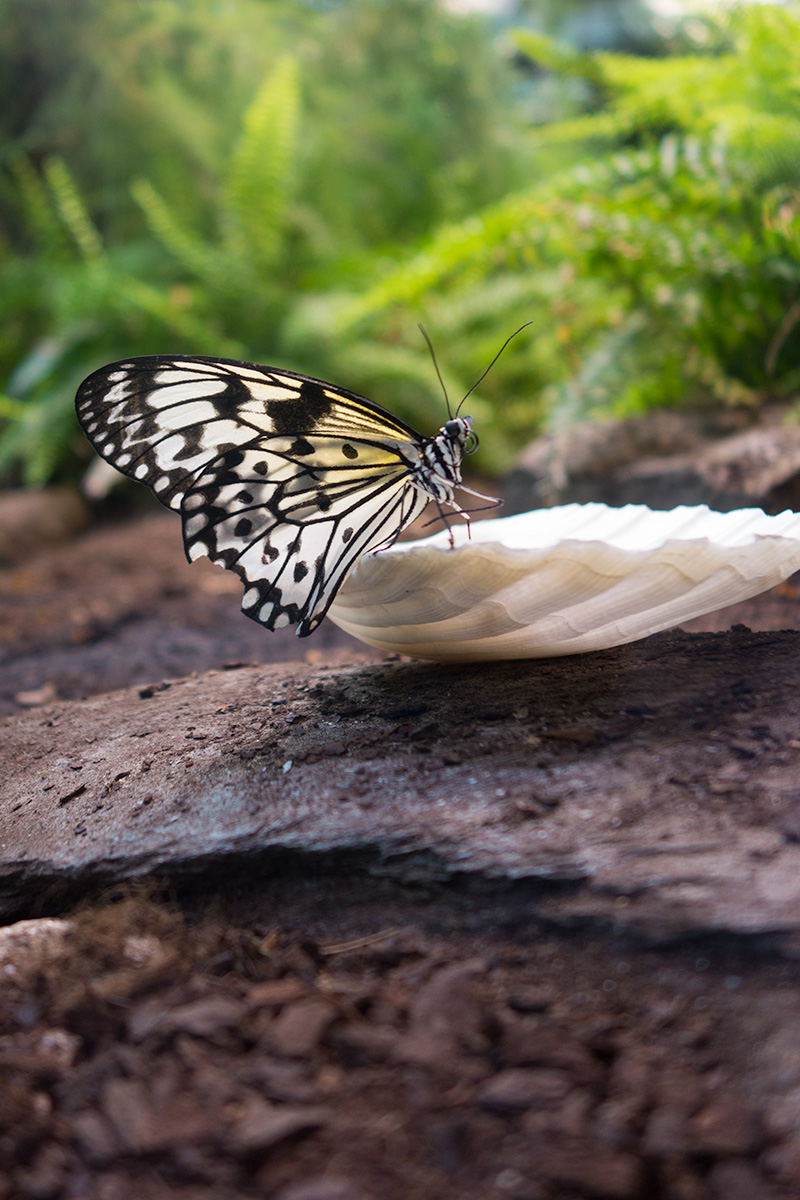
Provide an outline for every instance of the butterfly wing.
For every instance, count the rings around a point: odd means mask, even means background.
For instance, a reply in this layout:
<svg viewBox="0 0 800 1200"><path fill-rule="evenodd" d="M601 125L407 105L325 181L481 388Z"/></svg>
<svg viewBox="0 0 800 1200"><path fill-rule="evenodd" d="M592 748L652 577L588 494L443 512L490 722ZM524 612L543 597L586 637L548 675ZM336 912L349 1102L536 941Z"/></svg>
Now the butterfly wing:
<svg viewBox="0 0 800 1200"><path fill-rule="evenodd" d="M79 388L76 400L77 417L97 452L125 474L150 486L161 502L179 511L186 486L224 451L249 444L264 436L318 431L342 437L364 435L412 446L420 436L410 427L369 400L311 377L240 361L174 355L136 358L107 366L88 377Z"/></svg>
<svg viewBox="0 0 800 1200"><path fill-rule="evenodd" d="M317 627L350 567L362 553L392 542L399 531L425 507L426 498L410 481L419 463L419 434L365 398L305 376L232 360L158 356L120 362L95 373L80 386L76 403L80 422L98 452L122 472L150 486L163 503L182 512L186 553L190 560L205 555L239 574L245 585L243 611L270 629L297 622L301 637Z"/></svg>
<svg viewBox="0 0 800 1200"><path fill-rule="evenodd" d="M331 439L310 436L307 443L314 446L302 459L294 456L290 439L272 438L241 450L231 450L215 461L186 493L183 502L185 548L190 561L203 555L239 574L245 585L243 612L271 629L297 622L300 637L312 632L322 619L351 566L365 552L393 541L400 529L424 509L427 500L409 481L408 470L368 443L354 438L347 444L363 458L384 460L373 468L332 463Z"/></svg>

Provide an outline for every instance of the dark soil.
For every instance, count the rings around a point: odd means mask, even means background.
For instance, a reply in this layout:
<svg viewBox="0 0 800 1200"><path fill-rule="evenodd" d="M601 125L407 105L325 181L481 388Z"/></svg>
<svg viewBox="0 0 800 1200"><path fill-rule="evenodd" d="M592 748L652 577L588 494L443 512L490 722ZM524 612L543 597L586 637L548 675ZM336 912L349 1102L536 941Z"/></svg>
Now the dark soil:
<svg viewBox="0 0 800 1200"><path fill-rule="evenodd" d="M89 907L16 959L2 986L4 1083L0 1151L5 1197L273 1197L285 1200L516 1198L639 1200L661 1197L757 1200L800 1195L797 1089L800 1043L796 966L715 948L642 949L618 940L554 936L540 928L503 935L450 904L322 880L314 888L265 886L259 894L228 887L225 899L194 900L189 924L175 905L135 898ZM303 925L290 932L280 918L289 914Z"/></svg>
<svg viewBox="0 0 800 1200"><path fill-rule="evenodd" d="M96 531L2 574L3 703L13 759L6 762L5 779L40 776L43 804L63 778L78 780L52 804L69 823L105 769L89 724L119 722L130 755L128 711L137 704L181 766L200 782L215 755L237 754L243 779L287 777L306 816L337 811L341 829L391 819L410 834L417 807L426 814L400 869L382 870L376 853L307 852L194 854L192 874L174 872L163 854L165 884L76 897L43 870L39 892L21 891L17 915L34 919L0 933L0 1200L236 1200L461 1200L792 1200L800 1195L800 903L786 867L800 851L799 681L796 634L667 635L634 648L548 663L457 669L386 662L329 625L311 640L268 634L238 614L239 584L204 564L184 564L176 522L161 515ZM791 585L693 625L693 629L798 629L796 589ZM293 699L254 720L256 673L222 667L274 659ZM16 867L8 847L26 820L8 786L0 795L9 833L4 870ZM549 879L535 880L537 831L559 844ZM106 806L143 803L121 772ZM211 670L182 688L192 700L152 684ZM142 829L150 838L167 812L150 802ZM236 704L209 704L219 682L236 691ZM130 685L137 690L80 704L69 701Z"/></svg>
<svg viewBox="0 0 800 1200"><path fill-rule="evenodd" d="M319 660L333 649L348 649L351 657L373 658L378 655L327 621L313 639L298 640L291 628L270 634L240 613L242 586L236 577L203 560L191 565L184 559L178 518L159 514L99 529L15 567L0 571L0 602L3 618L0 627L0 712L16 710L15 695L50 685L52 697L72 698L218 667L237 661Z"/></svg>

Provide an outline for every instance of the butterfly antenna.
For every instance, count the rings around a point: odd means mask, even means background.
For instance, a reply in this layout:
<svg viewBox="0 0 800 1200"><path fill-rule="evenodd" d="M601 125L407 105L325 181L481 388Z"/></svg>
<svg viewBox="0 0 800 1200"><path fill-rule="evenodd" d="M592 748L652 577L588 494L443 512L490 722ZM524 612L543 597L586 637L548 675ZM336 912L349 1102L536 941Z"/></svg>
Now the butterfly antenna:
<svg viewBox="0 0 800 1200"><path fill-rule="evenodd" d="M466 400L484 380L503 353L511 341L521 332L526 328L534 323L533 320L524 324L508 337L489 365L480 377L464 396L456 411L457 416Z"/></svg>
<svg viewBox="0 0 800 1200"><path fill-rule="evenodd" d="M438 379L442 388L447 408L448 418L452 419L452 413L446 389L437 361L434 349L431 340L421 322L418 326L428 347Z"/></svg>

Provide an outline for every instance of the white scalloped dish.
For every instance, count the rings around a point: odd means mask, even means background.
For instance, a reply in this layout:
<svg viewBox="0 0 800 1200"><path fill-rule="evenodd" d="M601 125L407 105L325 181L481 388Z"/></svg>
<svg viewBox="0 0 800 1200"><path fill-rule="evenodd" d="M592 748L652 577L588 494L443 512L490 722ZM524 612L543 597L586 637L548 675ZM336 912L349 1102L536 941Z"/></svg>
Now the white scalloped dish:
<svg viewBox="0 0 800 1200"><path fill-rule="evenodd" d="M630 642L765 591L800 569L800 515L790 511L772 517L755 508L719 514L704 507L681 507L665 512L632 505L616 509L600 504L575 504L472 524L470 540L465 526L453 526L456 548L450 549L446 531L420 541L402 543L359 560L328 613L335 623L357 638L389 652L442 661L468 661L558 656L606 648Z"/></svg>

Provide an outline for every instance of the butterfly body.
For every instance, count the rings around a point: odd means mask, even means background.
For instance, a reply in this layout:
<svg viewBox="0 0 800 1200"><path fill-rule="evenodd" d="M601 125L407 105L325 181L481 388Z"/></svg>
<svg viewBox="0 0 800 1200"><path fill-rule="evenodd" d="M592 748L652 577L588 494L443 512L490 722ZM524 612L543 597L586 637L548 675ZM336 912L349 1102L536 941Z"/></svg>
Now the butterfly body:
<svg viewBox="0 0 800 1200"><path fill-rule="evenodd" d="M461 511L453 496L461 481L461 460L472 434L470 417L452 417L433 437L424 437L393 415L361 396L309 377L264 366L221 359L159 356L121 361L95 372L80 387L76 402L79 420L96 450L122 472L150 486L160 501L182 513L185 551L190 561L203 556L237 573L244 583L243 612L270 629L297 623L300 637L317 627L354 562L364 553L387 547L430 501Z"/></svg>

